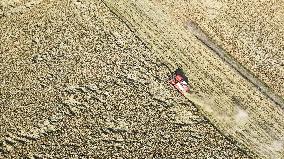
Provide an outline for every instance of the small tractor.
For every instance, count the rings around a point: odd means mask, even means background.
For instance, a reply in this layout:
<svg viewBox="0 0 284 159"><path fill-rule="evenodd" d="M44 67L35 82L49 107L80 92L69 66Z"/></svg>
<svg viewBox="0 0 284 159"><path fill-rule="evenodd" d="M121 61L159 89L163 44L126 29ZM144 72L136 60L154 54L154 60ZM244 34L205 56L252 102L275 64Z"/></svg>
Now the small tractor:
<svg viewBox="0 0 284 159"><path fill-rule="evenodd" d="M185 75L183 71L181 71L183 70L178 68L173 74L170 80L169 79L169 83L175 87L182 95L185 95L186 92L189 92L188 79Z"/></svg>

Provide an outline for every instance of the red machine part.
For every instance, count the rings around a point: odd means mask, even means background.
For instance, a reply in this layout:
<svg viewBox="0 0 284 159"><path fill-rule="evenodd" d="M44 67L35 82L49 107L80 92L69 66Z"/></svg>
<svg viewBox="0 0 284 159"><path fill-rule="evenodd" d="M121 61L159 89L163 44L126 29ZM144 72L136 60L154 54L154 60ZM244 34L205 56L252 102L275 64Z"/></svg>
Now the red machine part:
<svg viewBox="0 0 284 159"><path fill-rule="evenodd" d="M181 75L175 75L175 77L169 81L183 96L185 92L189 92L189 88L188 85Z"/></svg>

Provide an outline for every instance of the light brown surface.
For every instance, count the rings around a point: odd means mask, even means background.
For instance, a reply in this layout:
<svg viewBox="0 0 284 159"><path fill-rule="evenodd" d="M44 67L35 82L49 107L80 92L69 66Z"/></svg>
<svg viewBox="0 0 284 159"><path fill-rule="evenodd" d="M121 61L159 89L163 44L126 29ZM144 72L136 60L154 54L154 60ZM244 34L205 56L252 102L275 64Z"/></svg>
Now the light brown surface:
<svg viewBox="0 0 284 159"><path fill-rule="evenodd" d="M186 97L196 104L220 130L243 144L256 153L262 158L282 158L284 155L283 138L284 130L284 111L268 97L258 90L258 88L240 74L240 73L225 62L214 52L202 43L185 28L183 24L177 22L176 18L171 16L165 7L156 4L151 1L130 1L126 0L116 1L105 0L110 7L135 31L140 38L146 42L148 46L155 50L156 54L162 58L170 64L172 68L180 67L184 69L189 78L192 90L197 93L188 94Z"/></svg>
<svg viewBox="0 0 284 159"><path fill-rule="evenodd" d="M212 39L247 69L253 73L258 78L264 82L283 99L284 97L284 1L277 1L241 0L234 1L226 0L227 1L219 0L162 0L164 1L154 0L153 3L164 8L164 12L168 13L172 17L171 19L181 25L186 25L190 21L194 21Z"/></svg>
<svg viewBox="0 0 284 159"><path fill-rule="evenodd" d="M238 145L218 131L189 101L174 90L166 81L169 71L163 60L158 58L155 50L150 49L128 27L101 2L79 1L43 1L26 12L17 12L6 15L0 19L1 28L0 51L0 158L98 158L120 157L131 158L139 157L158 158L170 157L175 158L249 158L245 149L240 149Z"/></svg>

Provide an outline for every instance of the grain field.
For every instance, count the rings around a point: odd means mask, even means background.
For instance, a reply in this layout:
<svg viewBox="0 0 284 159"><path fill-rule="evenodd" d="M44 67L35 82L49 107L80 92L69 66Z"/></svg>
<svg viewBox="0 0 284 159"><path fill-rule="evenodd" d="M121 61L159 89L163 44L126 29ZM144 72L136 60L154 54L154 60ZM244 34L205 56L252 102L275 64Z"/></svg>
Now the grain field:
<svg viewBox="0 0 284 159"><path fill-rule="evenodd" d="M247 73L242 72L236 67L232 67L232 63L236 63L243 68L250 68L246 65L239 64L239 60L231 61L226 61L226 58L221 58L224 55L216 53L219 49L220 42L216 41L214 45L209 46L197 36L181 21L183 13L188 13L182 7L175 12L178 16L173 16L169 10L175 7L174 2L165 6L155 1L146 0L142 1L120 0L118 1L104 0L108 7L112 9L116 15L120 16L149 47L155 50L156 55L166 61L171 68L175 68L179 67L184 69L189 79L192 90L193 91L185 96L198 107L209 119L220 130L230 137L234 139L257 154L259 158L283 158L284 154L283 140L284 128L284 124L283 99L277 90L274 86L268 86L275 91L270 92L272 96L270 96L262 89L265 84L260 87L246 76ZM281 74L278 74L274 81L281 81ZM188 2L183 2L184 7L190 6ZM271 98L273 96L277 98L278 102ZM272 67L272 64L267 64L267 68ZM209 8L213 5L206 4ZM277 87L283 83L279 82ZM250 76L256 79L257 77Z"/></svg>
<svg viewBox="0 0 284 159"><path fill-rule="evenodd" d="M80 1L74 0L52 1L22 1L2 1L0 19L0 114L0 158L164 158L252 158L255 154L238 142L224 134L201 113L197 106L182 96L168 84L166 80L172 70L170 61L159 56L160 50L152 47L137 35L133 28L101 1ZM196 87L197 83L196 78L202 81L202 76L193 73L190 78L195 79L191 85Z"/></svg>

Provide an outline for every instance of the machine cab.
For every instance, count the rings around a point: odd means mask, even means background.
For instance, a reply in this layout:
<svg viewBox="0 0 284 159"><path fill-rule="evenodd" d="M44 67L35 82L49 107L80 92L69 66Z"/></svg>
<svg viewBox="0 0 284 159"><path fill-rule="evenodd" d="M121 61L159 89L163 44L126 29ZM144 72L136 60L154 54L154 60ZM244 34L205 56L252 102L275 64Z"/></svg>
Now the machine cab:
<svg viewBox="0 0 284 159"><path fill-rule="evenodd" d="M177 69L173 75L169 82L182 94L184 95L185 92L189 92L189 87L187 81L188 81L187 77L186 77L181 69Z"/></svg>

